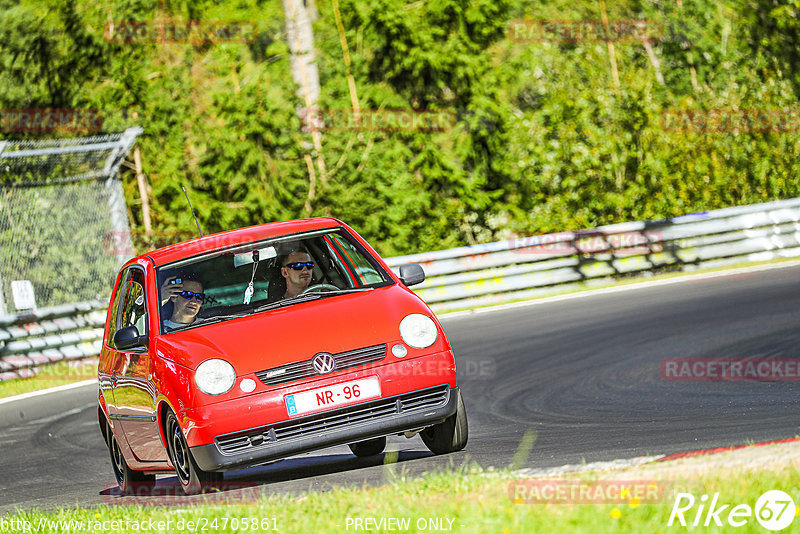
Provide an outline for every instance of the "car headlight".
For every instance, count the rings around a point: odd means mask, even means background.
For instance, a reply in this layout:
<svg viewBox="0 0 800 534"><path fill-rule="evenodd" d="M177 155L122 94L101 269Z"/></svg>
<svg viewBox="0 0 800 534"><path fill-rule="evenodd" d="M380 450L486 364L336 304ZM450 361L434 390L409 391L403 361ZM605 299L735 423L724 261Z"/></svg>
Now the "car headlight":
<svg viewBox="0 0 800 534"><path fill-rule="evenodd" d="M230 390L234 386L236 375L234 369L231 364L221 359L211 359L203 362L199 365L195 373L195 381L200 390L209 395L220 395Z"/></svg>
<svg viewBox="0 0 800 534"><path fill-rule="evenodd" d="M405 343L415 348L425 348L431 346L436 340L438 336L438 331L434 322L430 317L420 314L409 314L400 323L399 329L402 338Z"/></svg>

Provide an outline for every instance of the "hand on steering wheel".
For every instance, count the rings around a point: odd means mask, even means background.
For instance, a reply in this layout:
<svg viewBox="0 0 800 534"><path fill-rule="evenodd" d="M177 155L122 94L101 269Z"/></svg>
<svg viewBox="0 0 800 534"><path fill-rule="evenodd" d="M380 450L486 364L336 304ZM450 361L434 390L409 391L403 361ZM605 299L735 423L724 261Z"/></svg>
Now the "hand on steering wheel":
<svg viewBox="0 0 800 534"><path fill-rule="evenodd" d="M332 291L336 291L340 290L340 288L331 284L322 283L318 284L312 285L307 288L299 293L298 295L304 295L309 293L313 291L321 290Z"/></svg>

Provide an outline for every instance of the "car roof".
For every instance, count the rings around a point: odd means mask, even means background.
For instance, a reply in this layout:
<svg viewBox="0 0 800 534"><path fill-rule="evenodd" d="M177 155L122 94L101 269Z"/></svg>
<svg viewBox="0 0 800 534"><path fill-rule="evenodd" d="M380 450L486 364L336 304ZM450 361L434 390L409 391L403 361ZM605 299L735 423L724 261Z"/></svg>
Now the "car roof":
<svg viewBox="0 0 800 534"><path fill-rule="evenodd" d="M131 260L132 263L141 258L150 257L157 267L207 252L260 240L291 234L327 228L343 227L344 223L334 218L322 217L269 223L222 232L193 239L151 251Z"/></svg>

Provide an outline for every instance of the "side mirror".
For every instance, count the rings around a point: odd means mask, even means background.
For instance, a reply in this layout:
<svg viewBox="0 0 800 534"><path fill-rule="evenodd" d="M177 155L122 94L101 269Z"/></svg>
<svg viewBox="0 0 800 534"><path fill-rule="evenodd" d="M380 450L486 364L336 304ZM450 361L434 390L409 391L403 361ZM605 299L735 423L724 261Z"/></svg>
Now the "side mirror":
<svg viewBox="0 0 800 534"><path fill-rule="evenodd" d="M425 274L423 268L418 264L406 264L399 267L399 279L407 286L417 285L425 280Z"/></svg>
<svg viewBox="0 0 800 534"><path fill-rule="evenodd" d="M148 341L147 336L140 336L139 332L135 325L134 325L117 330L113 337L115 347L122 350L140 347L146 347Z"/></svg>

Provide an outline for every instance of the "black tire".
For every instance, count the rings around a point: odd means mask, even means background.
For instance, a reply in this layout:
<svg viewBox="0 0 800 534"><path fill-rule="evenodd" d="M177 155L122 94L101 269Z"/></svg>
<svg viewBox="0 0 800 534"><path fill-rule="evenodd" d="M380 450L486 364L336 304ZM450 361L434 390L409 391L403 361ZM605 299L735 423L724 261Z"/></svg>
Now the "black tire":
<svg viewBox="0 0 800 534"><path fill-rule="evenodd" d="M155 475L150 475L143 472L131 469L128 465L123 455L111 428L106 424L106 431L107 443L115 476L122 494L129 494L136 493L137 489L147 485L152 487L155 483Z"/></svg>
<svg viewBox="0 0 800 534"><path fill-rule="evenodd" d="M170 411L167 417L165 434L167 441L169 458L175 469L178 480L187 496L200 493L207 487L222 480L224 475L220 472L206 472L199 468L192 455L175 414Z"/></svg>
<svg viewBox="0 0 800 534"><path fill-rule="evenodd" d="M354 455L358 457L365 457L374 456L382 453L386 445L386 437L381 437L350 444L348 445Z"/></svg>
<svg viewBox="0 0 800 534"><path fill-rule="evenodd" d="M443 454L455 452L461 450L466 446L468 439L468 424L466 411L459 389L457 403L457 411L443 422L424 429L420 434L423 441L430 451L436 454Z"/></svg>

